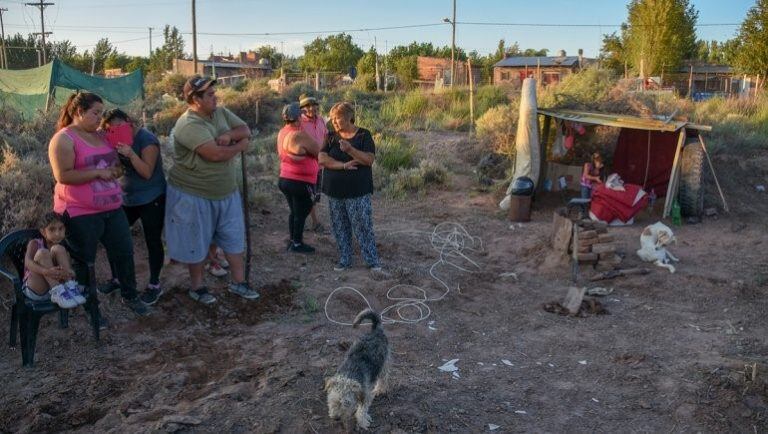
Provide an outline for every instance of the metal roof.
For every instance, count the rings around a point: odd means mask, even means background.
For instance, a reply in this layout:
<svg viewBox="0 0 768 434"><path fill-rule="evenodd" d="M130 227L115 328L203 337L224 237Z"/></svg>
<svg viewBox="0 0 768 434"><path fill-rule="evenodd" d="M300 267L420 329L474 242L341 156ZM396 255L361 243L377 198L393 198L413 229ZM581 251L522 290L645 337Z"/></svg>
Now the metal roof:
<svg viewBox="0 0 768 434"><path fill-rule="evenodd" d="M226 68L249 69L271 69L271 67L269 66L254 64L249 64L233 62L216 62L205 60L200 60L197 62L206 66L214 66L217 68Z"/></svg>
<svg viewBox="0 0 768 434"><path fill-rule="evenodd" d="M599 113L575 110L563 109L537 109L538 115L544 115L565 120L589 124L644 130L674 132L684 127L688 129L693 129L703 131L711 131L711 126L694 124L683 121L651 119L628 115L605 113Z"/></svg>
<svg viewBox="0 0 768 434"><path fill-rule="evenodd" d="M497 67L533 67L540 66L544 67L559 66L563 66L570 67L578 65L579 57L575 56L558 57L546 56L537 57L535 56L520 56L516 57L508 57L499 61L492 66Z"/></svg>

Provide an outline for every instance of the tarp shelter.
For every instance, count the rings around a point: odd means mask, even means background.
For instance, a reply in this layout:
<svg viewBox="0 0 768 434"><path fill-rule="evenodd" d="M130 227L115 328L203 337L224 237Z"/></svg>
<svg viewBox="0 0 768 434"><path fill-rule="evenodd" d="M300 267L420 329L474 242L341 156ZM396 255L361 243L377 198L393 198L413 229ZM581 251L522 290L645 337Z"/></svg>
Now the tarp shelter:
<svg viewBox="0 0 768 434"><path fill-rule="evenodd" d="M140 69L122 77L112 78L106 78L84 74L78 70L69 66L55 58L52 62L37 68L22 70L0 70L0 105L9 106L20 112L26 118L30 118L40 111L44 111L52 104L61 104L68 98L72 91L85 90L96 93L109 103L113 105L125 106L143 99L143 77Z"/></svg>
<svg viewBox="0 0 768 434"><path fill-rule="evenodd" d="M539 109L538 114L544 116L542 147L546 150L550 123L552 118L589 125L600 125L621 128L614 155L612 171L618 173L625 182L642 186L647 192L654 191L658 197L666 197L663 217L669 216L673 199L682 191L680 201L684 211L691 215L699 215L703 206L703 190L700 185L703 160L705 156L714 173L701 131L712 131L710 126L693 124L683 121L651 119L625 115L558 109ZM728 207L715 175L715 181L726 211ZM692 135L693 139L687 138Z"/></svg>

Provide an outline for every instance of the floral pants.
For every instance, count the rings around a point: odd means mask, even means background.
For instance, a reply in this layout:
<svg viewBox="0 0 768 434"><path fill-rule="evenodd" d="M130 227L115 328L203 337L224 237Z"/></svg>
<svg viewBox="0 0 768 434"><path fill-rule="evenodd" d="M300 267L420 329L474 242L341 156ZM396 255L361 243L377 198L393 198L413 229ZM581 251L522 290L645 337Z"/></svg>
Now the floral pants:
<svg viewBox="0 0 768 434"><path fill-rule="evenodd" d="M353 251L353 235L357 239L364 260L369 267L379 267L380 263L376 247L373 228L371 194L359 197L346 199L337 199L329 197L329 207L332 231L335 237L340 256L339 265L350 266L352 261Z"/></svg>

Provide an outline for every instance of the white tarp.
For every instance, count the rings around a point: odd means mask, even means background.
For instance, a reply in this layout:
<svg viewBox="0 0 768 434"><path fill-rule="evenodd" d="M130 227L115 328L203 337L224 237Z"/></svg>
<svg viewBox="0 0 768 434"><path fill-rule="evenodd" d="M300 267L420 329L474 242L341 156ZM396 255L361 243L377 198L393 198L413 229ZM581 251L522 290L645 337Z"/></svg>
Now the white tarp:
<svg viewBox="0 0 768 434"><path fill-rule="evenodd" d="M538 132L536 82L534 78L526 78L523 82L521 90L521 97L519 111L519 117L516 136L516 151L514 173L512 180L524 176L530 178L537 186L539 182L541 159ZM511 183L507 190L507 195L500 205L501 209L509 209L508 197L511 193Z"/></svg>

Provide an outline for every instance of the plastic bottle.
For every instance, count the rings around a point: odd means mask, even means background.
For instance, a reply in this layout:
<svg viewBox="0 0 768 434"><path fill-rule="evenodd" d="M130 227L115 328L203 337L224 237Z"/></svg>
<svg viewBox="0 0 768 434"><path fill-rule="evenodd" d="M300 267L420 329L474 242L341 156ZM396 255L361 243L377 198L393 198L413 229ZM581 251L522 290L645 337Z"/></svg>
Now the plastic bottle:
<svg viewBox="0 0 768 434"><path fill-rule="evenodd" d="M681 208L676 198L673 202L671 210L672 221L673 225L677 226L681 226L682 224Z"/></svg>

